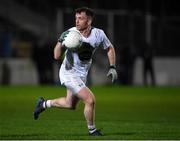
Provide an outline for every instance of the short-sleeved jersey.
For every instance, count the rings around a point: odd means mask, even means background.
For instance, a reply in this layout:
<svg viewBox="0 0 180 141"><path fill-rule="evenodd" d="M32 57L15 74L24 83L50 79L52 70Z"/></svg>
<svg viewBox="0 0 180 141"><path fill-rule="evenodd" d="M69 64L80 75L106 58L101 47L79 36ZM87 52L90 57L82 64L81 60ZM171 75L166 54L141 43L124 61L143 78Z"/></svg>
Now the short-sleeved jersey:
<svg viewBox="0 0 180 141"><path fill-rule="evenodd" d="M77 49L73 51L68 49L66 51L65 58L63 62L67 70L73 69L79 74L85 76L87 76L87 74L92 62L92 58L95 51L98 47L103 47L101 48L106 49L113 45L111 43L105 34L103 30L96 28L92 27L90 35L87 38L83 36L83 42L80 48ZM76 27L73 27L68 30L77 30Z"/></svg>

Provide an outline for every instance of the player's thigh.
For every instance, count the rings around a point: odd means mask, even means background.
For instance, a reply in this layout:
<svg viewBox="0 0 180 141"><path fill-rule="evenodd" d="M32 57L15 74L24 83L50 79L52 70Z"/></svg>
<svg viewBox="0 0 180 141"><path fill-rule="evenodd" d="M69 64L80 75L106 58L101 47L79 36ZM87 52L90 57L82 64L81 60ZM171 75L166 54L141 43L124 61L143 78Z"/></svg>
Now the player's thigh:
<svg viewBox="0 0 180 141"><path fill-rule="evenodd" d="M79 94L79 92L82 88L86 87L85 83L82 79L82 78L76 75L72 74L70 75L66 78L66 81L64 81L64 85L65 85L67 89L71 90L72 94L76 95L78 92Z"/></svg>
<svg viewBox="0 0 180 141"><path fill-rule="evenodd" d="M75 95L73 94L71 90L67 89L67 92L66 101L71 105L73 106L71 107L75 107L79 101L79 98Z"/></svg>

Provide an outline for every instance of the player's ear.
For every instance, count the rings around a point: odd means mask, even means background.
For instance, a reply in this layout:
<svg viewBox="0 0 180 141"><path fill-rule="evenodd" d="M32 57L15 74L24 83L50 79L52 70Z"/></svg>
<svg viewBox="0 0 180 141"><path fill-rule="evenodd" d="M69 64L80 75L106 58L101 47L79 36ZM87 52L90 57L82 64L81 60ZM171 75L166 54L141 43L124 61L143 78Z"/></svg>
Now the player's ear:
<svg viewBox="0 0 180 141"><path fill-rule="evenodd" d="M92 23L92 21L89 17L88 21L88 25L91 25Z"/></svg>
<svg viewBox="0 0 180 141"><path fill-rule="evenodd" d="M92 18L88 16L88 22L87 20L89 26L90 25L92 24Z"/></svg>

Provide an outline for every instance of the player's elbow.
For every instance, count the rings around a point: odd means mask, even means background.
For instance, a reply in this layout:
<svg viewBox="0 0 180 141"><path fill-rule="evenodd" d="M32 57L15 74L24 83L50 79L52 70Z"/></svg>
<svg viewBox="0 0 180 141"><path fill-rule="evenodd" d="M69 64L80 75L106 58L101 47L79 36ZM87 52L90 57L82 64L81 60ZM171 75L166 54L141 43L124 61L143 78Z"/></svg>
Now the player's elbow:
<svg viewBox="0 0 180 141"><path fill-rule="evenodd" d="M54 58L55 60L59 60L60 58L60 51L59 53L56 49L56 51L54 51Z"/></svg>
<svg viewBox="0 0 180 141"><path fill-rule="evenodd" d="M54 54L54 58L55 60L59 60L59 55Z"/></svg>
<svg viewBox="0 0 180 141"><path fill-rule="evenodd" d="M61 51L61 44L62 43L58 42L55 47L54 50L54 58L55 60L59 60L60 59Z"/></svg>
<svg viewBox="0 0 180 141"><path fill-rule="evenodd" d="M114 52L115 51L113 46L111 46L108 48L108 52Z"/></svg>

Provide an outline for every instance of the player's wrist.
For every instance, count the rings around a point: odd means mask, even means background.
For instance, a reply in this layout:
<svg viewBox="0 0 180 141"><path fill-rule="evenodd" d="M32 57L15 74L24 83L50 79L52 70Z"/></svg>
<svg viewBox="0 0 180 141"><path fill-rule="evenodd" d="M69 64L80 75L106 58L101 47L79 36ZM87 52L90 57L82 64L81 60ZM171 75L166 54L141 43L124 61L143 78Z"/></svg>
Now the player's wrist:
<svg viewBox="0 0 180 141"><path fill-rule="evenodd" d="M116 66L114 65L110 65L109 68L112 69L116 69Z"/></svg>

